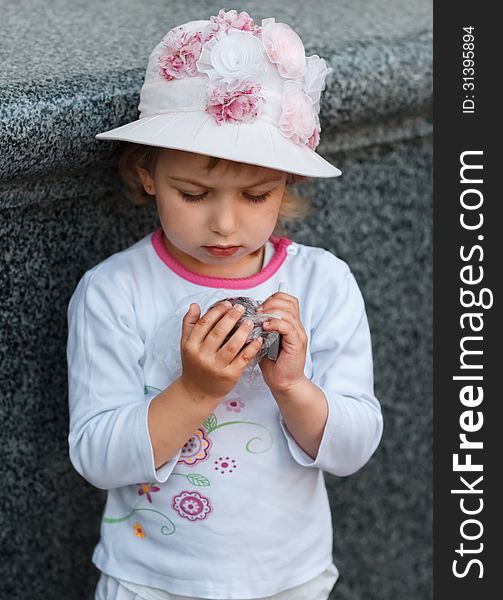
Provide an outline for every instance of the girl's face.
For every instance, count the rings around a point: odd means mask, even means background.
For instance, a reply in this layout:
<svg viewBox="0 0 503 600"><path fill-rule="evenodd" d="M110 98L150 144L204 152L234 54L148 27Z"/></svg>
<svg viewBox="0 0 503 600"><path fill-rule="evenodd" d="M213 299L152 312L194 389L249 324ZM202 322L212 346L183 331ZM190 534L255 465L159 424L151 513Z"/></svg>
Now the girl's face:
<svg viewBox="0 0 503 600"><path fill-rule="evenodd" d="M169 251L178 261L191 270L202 274L225 277L247 276L260 269L261 249L274 230L286 184L286 173L265 167L222 161L210 172L205 169L209 160L208 156L182 151L162 148L160 152L153 179L143 168L138 171L147 193L155 195L160 222L165 235L165 243ZM208 248L214 246L236 246L236 250L225 255L213 252Z"/></svg>

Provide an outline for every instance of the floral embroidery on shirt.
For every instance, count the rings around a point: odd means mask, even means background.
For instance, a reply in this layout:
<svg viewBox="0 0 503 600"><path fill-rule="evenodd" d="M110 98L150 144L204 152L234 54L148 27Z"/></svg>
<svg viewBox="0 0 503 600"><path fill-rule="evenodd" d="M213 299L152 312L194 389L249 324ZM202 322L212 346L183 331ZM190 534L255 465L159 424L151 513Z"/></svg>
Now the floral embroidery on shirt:
<svg viewBox="0 0 503 600"><path fill-rule="evenodd" d="M209 458L212 445L209 435L227 425L242 425L255 427L265 431L267 435L257 435L248 439L245 445L246 451L253 454L266 452L272 448L274 442L272 434L268 428L257 422L245 420L227 421L219 423L216 415L212 413L187 441L181 449L181 456L177 463L193 466ZM208 498L199 493L183 490L172 498L172 507L180 517L193 522L206 519L213 509ZM222 474L232 474L237 468L236 460L227 456L221 457L213 462L213 470ZM196 473L183 473L172 471L171 476L184 476L192 485L200 487L209 486L210 482L206 476ZM238 413L247 406L241 399L229 399L223 403L227 411ZM151 492L161 491L153 482L149 484L140 484L139 495L144 495L151 504L152 502ZM145 396L152 391L162 391L152 386L144 386ZM173 527L169 533L174 533L176 526L164 515ZM137 508L128 515L120 519L123 520L130 517ZM103 519L108 522L118 522L119 520L109 519ZM164 527L160 530L166 534L168 528Z"/></svg>
<svg viewBox="0 0 503 600"><path fill-rule="evenodd" d="M139 491L138 489L138 493L141 497L141 495L146 495L147 500L151 503L152 503L152 498L150 494L152 492L159 492L160 488L152 483L150 484L141 484Z"/></svg>
<svg viewBox="0 0 503 600"><path fill-rule="evenodd" d="M223 403L225 406L227 411L230 411L238 413L242 411L240 410L245 407L245 403L243 401L239 400L228 400Z"/></svg>
<svg viewBox="0 0 503 600"><path fill-rule="evenodd" d="M240 421L227 421L219 424L216 416L213 412L203 423L204 428L207 435L222 427L230 425L247 425L259 427L266 431L268 435L265 444L265 448L260 445L264 443L263 437L258 436L250 438L245 445L246 450L251 453L264 453L271 449L273 445L273 437L270 431L262 424L251 421L244 420ZM252 449L252 444L254 444L254 448Z"/></svg>
<svg viewBox="0 0 503 600"><path fill-rule="evenodd" d="M163 535L170 535L174 533L176 529L175 525L166 515L159 511L151 508L141 508L137 507L133 508L129 513L121 517L112 517L104 516L102 520L105 523L111 524L115 524L127 521L136 512L145 511L157 514L166 519L169 525L164 525L159 529ZM139 523L137 522L133 527L134 527Z"/></svg>
<svg viewBox="0 0 503 600"><path fill-rule="evenodd" d="M182 491L181 493L173 498L173 507L178 514L183 518L193 521L206 519L212 510L209 499L196 492Z"/></svg>
<svg viewBox="0 0 503 600"><path fill-rule="evenodd" d="M145 533L143 528L141 524L139 522L135 522L133 526L134 531L136 536L140 538L144 538L145 537Z"/></svg>
<svg viewBox="0 0 503 600"><path fill-rule="evenodd" d="M217 424L217 419L216 415L212 412L203 423L203 425L207 432L209 433L214 429L216 428Z"/></svg>
<svg viewBox="0 0 503 600"><path fill-rule="evenodd" d="M184 445L181 451L182 458L178 459L178 463L184 463L191 466L205 460L209 457L209 450L211 446L211 441L205 436L205 432L203 428L198 428L195 432Z"/></svg>
<svg viewBox="0 0 503 600"><path fill-rule="evenodd" d="M171 475L176 475L186 477L189 482L196 486L209 486L210 482L204 475L195 473L187 474L173 471Z"/></svg>
<svg viewBox="0 0 503 600"><path fill-rule="evenodd" d="M236 461L227 457L220 457L218 460L214 461L214 466L215 464L214 470L218 471L222 474L228 473L232 473L236 468Z"/></svg>

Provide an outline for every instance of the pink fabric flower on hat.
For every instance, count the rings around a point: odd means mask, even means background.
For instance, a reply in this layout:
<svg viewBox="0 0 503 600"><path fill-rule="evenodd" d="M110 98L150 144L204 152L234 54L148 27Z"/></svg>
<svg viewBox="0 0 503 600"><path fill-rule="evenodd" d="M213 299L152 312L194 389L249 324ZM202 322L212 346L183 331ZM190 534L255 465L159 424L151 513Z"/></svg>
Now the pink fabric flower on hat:
<svg viewBox="0 0 503 600"><path fill-rule="evenodd" d="M321 128L319 118L317 114L315 116L316 124L314 129L312 133L307 142L308 147L309 147L313 150L315 150L318 145L320 141L320 136Z"/></svg>
<svg viewBox="0 0 503 600"><path fill-rule="evenodd" d="M169 31L162 43L166 49L165 53L160 56L159 60L159 64L162 75L168 80L178 79L187 75L192 77L199 75L195 62L199 59L205 39L201 32L196 32L190 35L180 26Z"/></svg>
<svg viewBox="0 0 503 600"><path fill-rule="evenodd" d="M221 9L217 16L211 16L210 19L211 23L210 28L210 33L208 39L221 31L227 32L230 29L236 29L250 32L255 35L260 35L261 27L255 24L253 20L248 13L244 11L239 13L235 10L231 10L225 13L225 9Z"/></svg>
<svg viewBox="0 0 503 600"><path fill-rule="evenodd" d="M275 18L270 18L262 20L262 41L264 45L270 61L276 64L280 75L286 78L299 79L303 77L306 70L306 59L304 46L301 39L296 32L292 30L290 26L284 23L275 23Z"/></svg>
<svg viewBox="0 0 503 600"><path fill-rule="evenodd" d="M312 100L302 89L302 82L294 80L286 80L282 98L282 110L278 125L283 134L299 144L306 144L311 140L310 144L314 145L316 143L317 115Z"/></svg>
<svg viewBox="0 0 503 600"><path fill-rule="evenodd" d="M216 122L220 125L224 122L229 122L233 123L242 122L252 122L259 116L261 103L264 99L259 94L261 88L261 84L252 84L248 83L244 87L230 91L227 84L219 86L209 86L209 89L207 98L206 111L214 117Z"/></svg>

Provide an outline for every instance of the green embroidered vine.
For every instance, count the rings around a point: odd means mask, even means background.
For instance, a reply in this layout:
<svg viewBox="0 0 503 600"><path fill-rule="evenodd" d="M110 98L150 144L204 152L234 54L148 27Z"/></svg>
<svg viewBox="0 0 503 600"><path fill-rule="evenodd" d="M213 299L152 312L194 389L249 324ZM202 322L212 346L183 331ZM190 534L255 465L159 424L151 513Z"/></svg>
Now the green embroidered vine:
<svg viewBox="0 0 503 600"><path fill-rule="evenodd" d="M123 522L129 519L135 512L146 511L153 512L158 514L165 518L169 523L170 527L163 525L161 528L161 533L164 535L170 535L174 533L176 529L175 525L166 515L159 511L154 509L148 508L139 508L137 507L132 509L130 513L122 517L116 518L107 517L103 517L103 522L108 523L118 523Z"/></svg>
<svg viewBox="0 0 503 600"><path fill-rule="evenodd" d="M262 428L269 434L269 445L265 449L259 450L252 450L250 446L256 440L264 441L260 436L249 439L245 446L246 450L251 453L262 453L267 451L273 446L273 439L271 433L265 426L255 422L247 421L229 421L218 424L216 415L213 412L204 422L203 424L208 434L222 427L229 425L241 424L248 425L254 425Z"/></svg>

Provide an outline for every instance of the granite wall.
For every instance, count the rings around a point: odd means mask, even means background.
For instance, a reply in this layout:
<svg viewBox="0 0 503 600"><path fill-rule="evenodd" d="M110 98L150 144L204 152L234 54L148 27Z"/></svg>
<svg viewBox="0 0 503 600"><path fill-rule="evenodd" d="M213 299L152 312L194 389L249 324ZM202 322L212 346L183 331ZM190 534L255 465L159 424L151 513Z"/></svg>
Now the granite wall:
<svg viewBox="0 0 503 600"><path fill-rule="evenodd" d="M2 447L0 505L0 599L92 599L98 573L89 560L98 535L105 493L90 486L73 469L68 458L68 421L65 354L67 301L83 272L107 256L135 242L158 224L153 210L129 205L124 199L115 171L117 144L96 142L93 134L135 118L138 94L148 53L162 35L175 24L216 14L221 7L217 2L150 2L148 11L132 1L1 3L0 53L4 58L0 81L0 363L0 442ZM333 513L335 558L342 574L332 596L338 600L425 600L431 597L431 166L431 22L429 2L398 0L319 2L307 9L302 1L279 2L242 2L237 7L258 19L273 15L300 31L308 52L325 56L337 70L322 101L322 153L342 169L343 177L296 186L299 193L311 197L315 209L304 223L289 227L288 235L302 243L324 246L349 262L363 290L373 337L376 391L384 410L385 430L382 443L367 467L349 478L326 477ZM37 69L30 48L18 42L37 43Z"/></svg>

